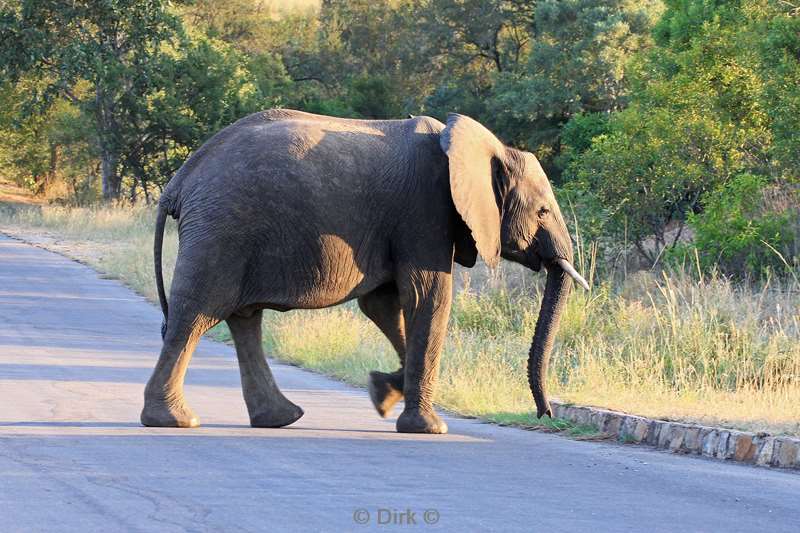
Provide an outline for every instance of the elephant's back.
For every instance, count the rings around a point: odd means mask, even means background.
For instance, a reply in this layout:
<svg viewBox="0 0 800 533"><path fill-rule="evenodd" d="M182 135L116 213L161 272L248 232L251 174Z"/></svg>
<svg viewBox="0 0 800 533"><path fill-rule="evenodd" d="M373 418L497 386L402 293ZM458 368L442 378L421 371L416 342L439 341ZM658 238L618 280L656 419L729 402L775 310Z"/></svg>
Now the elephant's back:
<svg viewBox="0 0 800 533"><path fill-rule="evenodd" d="M362 194L398 193L413 184L407 183L419 161L420 149L429 157L439 157L438 133L444 125L427 117L399 120L363 120L329 117L291 110L275 109L247 116L217 133L190 157L167 186L164 194L176 207L174 215L179 216L182 204L189 198L207 202L235 196L229 200L244 204L268 198L282 198L292 201L352 201Z"/></svg>

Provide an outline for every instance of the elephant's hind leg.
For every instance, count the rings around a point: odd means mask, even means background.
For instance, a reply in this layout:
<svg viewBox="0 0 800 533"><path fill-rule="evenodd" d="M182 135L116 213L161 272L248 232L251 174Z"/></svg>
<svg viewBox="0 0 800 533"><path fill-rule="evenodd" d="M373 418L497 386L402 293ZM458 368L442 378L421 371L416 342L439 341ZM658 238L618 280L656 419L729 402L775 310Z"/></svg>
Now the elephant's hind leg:
<svg viewBox="0 0 800 533"><path fill-rule="evenodd" d="M264 354L261 340L262 311L258 310L248 316L232 315L227 320L235 344L241 377L243 393L251 422L251 426L276 428L292 424L305 414L302 409L287 399L278 388Z"/></svg>
<svg viewBox="0 0 800 533"><path fill-rule="evenodd" d="M359 306L363 313L375 323L388 339L396 351L400 360L401 367L393 373L387 373L376 371L370 372L368 387L371 401L381 417L386 417L395 405L403 398L405 353L406 349L405 326L402 307L399 302L397 290L394 284L380 287L374 291L358 299Z"/></svg>
<svg viewBox="0 0 800 533"><path fill-rule="evenodd" d="M199 425L199 420L184 401L183 386L186 370L200 337L218 321L198 312L191 312L190 309L195 309L197 302L186 300L180 302L184 305L173 305L171 309L181 309L180 313L176 312L169 317L167 330L165 334L163 345L157 364L145 389L145 401L140 420L143 425L159 427L195 427Z"/></svg>

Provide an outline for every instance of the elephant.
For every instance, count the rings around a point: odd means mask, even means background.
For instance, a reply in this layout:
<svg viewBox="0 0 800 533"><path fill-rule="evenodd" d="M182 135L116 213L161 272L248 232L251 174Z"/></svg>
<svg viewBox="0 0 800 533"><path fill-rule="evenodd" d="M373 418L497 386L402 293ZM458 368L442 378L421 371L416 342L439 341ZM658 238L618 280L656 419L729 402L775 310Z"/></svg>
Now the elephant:
<svg viewBox="0 0 800 533"><path fill-rule="evenodd" d="M360 308L386 336L400 356L401 368L394 373L370 372L369 394L378 412L384 416L402 398L405 405L395 424L398 432L445 434L448 426L433 409L434 391L451 308L454 262L472 268L479 254L491 268L502 258L536 270L547 269L546 286L529 356L528 377L539 417L551 414L543 380L559 321L573 279L587 286L575 269L570 235L545 173L534 155L505 145L481 123L461 114L449 114L445 124L424 115L402 120L362 120L331 117L284 109L273 109L249 115L217 133L186 160L164 189L158 204L154 244L155 276L164 319L162 330L163 348L145 390L141 421L145 426L196 427L200 422L183 398L183 380L199 337L218 322L227 321L235 345L245 402L252 427L283 427L297 421L305 412L285 397L277 385L263 351L261 339L262 311L324 308L356 299ZM167 216L178 220L179 246L168 300L165 290L160 257Z"/></svg>

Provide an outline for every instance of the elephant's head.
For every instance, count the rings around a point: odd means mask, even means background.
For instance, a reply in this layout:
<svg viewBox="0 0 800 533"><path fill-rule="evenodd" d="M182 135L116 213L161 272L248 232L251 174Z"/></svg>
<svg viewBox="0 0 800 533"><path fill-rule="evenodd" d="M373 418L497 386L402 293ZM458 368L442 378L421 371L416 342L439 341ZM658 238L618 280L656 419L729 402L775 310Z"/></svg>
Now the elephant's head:
<svg viewBox="0 0 800 533"><path fill-rule="evenodd" d="M440 143L449 160L450 187L454 205L471 232L475 248L472 257L478 252L489 266L495 266L501 257L520 263L536 271L544 265L548 272L545 292L528 359L528 377L539 417L551 414L544 383L550 354L560 318L573 278L588 290L588 285L572 266L573 256L571 238L547 177L533 154L505 146L485 127L466 116L451 113L448 117L446 128L440 133Z"/></svg>

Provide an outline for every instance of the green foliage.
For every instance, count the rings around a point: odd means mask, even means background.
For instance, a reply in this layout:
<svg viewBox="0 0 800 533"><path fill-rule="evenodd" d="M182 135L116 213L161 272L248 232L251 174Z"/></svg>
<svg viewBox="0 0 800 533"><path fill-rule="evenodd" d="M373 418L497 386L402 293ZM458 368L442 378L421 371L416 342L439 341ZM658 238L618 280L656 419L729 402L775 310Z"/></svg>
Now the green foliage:
<svg viewBox="0 0 800 533"><path fill-rule="evenodd" d="M592 146L570 167L578 187L591 192L608 211L609 219L608 230L619 239L633 243L652 264L668 241L667 232L671 223L683 220L686 214L698 208L700 195L726 179L738 166L730 156L732 144L724 129L704 115L694 114L678 118L668 110L655 108L646 109L636 105L614 115L609 124L610 132L594 138ZM644 242L653 238L655 247Z"/></svg>
<svg viewBox="0 0 800 533"><path fill-rule="evenodd" d="M62 182L78 204L94 200L101 180L104 197L152 198L193 150L220 128L255 110L281 105L327 115L385 119L427 114L442 120L452 111L478 118L511 145L534 151L583 228L575 233L580 245L600 253L599 270L609 258L627 257L630 243L650 267L682 244L688 219L708 216L710 201L737 176L749 174L765 178L764 190L792 190L800 180L800 14L796 3L771 0L578 0L525 2L502 0L308 0L279 4L265 0L196 0L174 4L163 0L93 0L39 2L25 0L0 4L0 132L6 141L0 148L0 173L41 193ZM697 242L702 258L713 258L718 250ZM783 247L791 264L797 250Z"/></svg>
<svg viewBox="0 0 800 533"><path fill-rule="evenodd" d="M797 175L793 159L798 143L790 131L798 127L796 115L787 112L797 105L798 57L786 53L786 47L800 40L798 33L786 41L785 25L796 26L763 0L744 2L671 1L656 31L660 45L635 57L627 69L632 94L627 109L611 114L606 131L592 137L591 148L585 149L585 136L564 136L570 177L578 181L574 186L592 192L609 213L608 231L620 240L628 238L651 264L680 243L685 221L694 214L711 217L710 209L724 209L720 202L702 203L705 194L726 189L726 184L742 173L758 174L780 189ZM704 258L717 257L719 251L710 240L697 243ZM747 264L756 268L762 261L755 259ZM764 42L763 34L777 36ZM579 131L584 127L579 121L574 127Z"/></svg>
<svg viewBox="0 0 800 533"><path fill-rule="evenodd" d="M258 110L266 103L277 104L281 98L263 91L275 90L285 81L285 74L265 57L260 64L263 68L256 74L249 70L247 58L228 44L221 41L201 36L183 42L181 48L160 57L151 85L141 91L142 98L128 104L134 118L127 125L129 137L139 142L126 153L125 165L141 180L146 179L159 185L165 184L183 162L191 151L216 132L241 117Z"/></svg>
<svg viewBox="0 0 800 533"><path fill-rule="evenodd" d="M69 103L82 114L78 123L92 127L82 129L83 138L71 137L70 149L83 146L83 154L59 162L61 176L76 185L75 174L94 175L92 158L99 158L105 199L119 198L126 183L133 199L139 189L149 198L148 184L163 185L192 150L217 130L246 114L277 103L288 79L281 63L268 53L247 57L225 42L201 35L185 35L179 18L163 2L129 0L110 2L84 0L80 2L24 3L17 9L3 8L0 39L11 44L0 55L0 69L13 81L36 80L19 107L16 117L23 123L46 122L52 107ZM51 154L64 147L63 136L49 126L35 130L48 138ZM41 173L29 162L30 173L34 177ZM52 155L47 163L52 167L57 163Z"/></svg>
<svg viewBox="0 0 800 533"><path fill-rule="evenodd" d="M47 126L42 117L21 117L20 102L26 89L31 82L27 81L16 85L4 84L0 90L0 123L2 127L3 142L0 148L0 172L4 177L39 193L47 172L49 155L46 132Z"/></svg>
<svg viewBox="0 0 800 533"><path fill-rule="evenodd" d="M695 233L694 247L698 248L701 265L707 269L717 267L724 273L741 277L751 273L782 272L789 267L777 253L789 258L796 253L797 240L800 235L797 221L800 214L797 191L792 191L794 201L770 206L767 178L750 174L741 174L732 179L728 183L705 195L702 201L704 209L701 213L689 215L689 223Z"/></svg>
<svg viewBox="0 0 800 533"><path fill-rule="evenodd" d="M43 112L58 98L66 98L92 117L95 124L94 139L102 160L104 196L108 199L119 197L121 190L120 168L125 153L135 149L126 127L136 117L144 91L150 88L163 47L180 35L180 21L168 12L162 0L84 0L72 2L38 2L23 0L17 4L4 6L0 12L0 71L14 82L27 75L42 83L28 97L27 110ZM84 81L90 87L84 96L76 94L75 89Z"/></svg>
<svg viewBox="0 0 800 533"><path fill-rule="evenodd" d="M753 9L749 14L755 19L754 29L759 37L756 45L763 62L764 100L770 104L765 108L769 118L773 139L770 162L776 172L788 181L796 183L800 182L800 134L800 45L800 6L791 7L789 3L778 5L767 3L767 8Z"/></svg>
<svg viewBox="0 0 800 533"><path fill-rule="evenodd" d="M43 113L30 113L25 110L26 98L40 83L26 78L15 84L6 83L0 90L0 133L4 141L0 146L0 176L27 188L37 194L45 194L58 178L64 181L76 203L87 203L97 199L95 183L97 173L93 163L96 154L86 140L93 130L91 125L76 106L65 100L57 100Z"/></svg>
<svg viewBox="0 0 800 533"><path fill-rule="evenodd" d="M649 45L651 29L660 11L660 2L655 0L644 2L625 0L602 2L594 0L545 0L536 4L532 49L523 67L515 72L504 72L497 76L497 85L489 102L490 123L516 144L535 151L552 177L558 178L561 169L552 163L559 151L561 130L571 117L581 113L607 112L619 109L625 104L628 90L624 83L626 63L635 52Z"/></svg>
<svg viewBox="0 0 800 533"><path fill-rule="evenodd" d="M561 131L561 152L555 163L561 168L567 168L576 159L591 148L593 139L609 132L609 114L602 112L580 113L572 117L564 126Z"/></svg>
<svg viewBox="0 0 800 533"><path fill-rule="evenodd" d="M705 23L719 19L730 13L735 13L740 4L738 0L665 0L667 9L663 16L654 29L654 34L657 42L663 46L670 46L677 49L690 45L694 37L702 28Z"/></svg>
<svg viewBox="0 0 800 533"><path fill-rule="evenodd" d="M425 112L430 115L444 120L449 112L454 112L474 117L481 117L486 115L485 95L477 87L477 83L471 75L466 75L462 78L449 80L439 85L425 101Z"/></svg>
<svg viewBox="0 0 800 533"><path fill-rule="evenodd" d="M353 80L350 98L353 110L364 118L381 119L402 118L402 105L392 87L391 82L388 78L381 76L364 76Z"/></svg>

